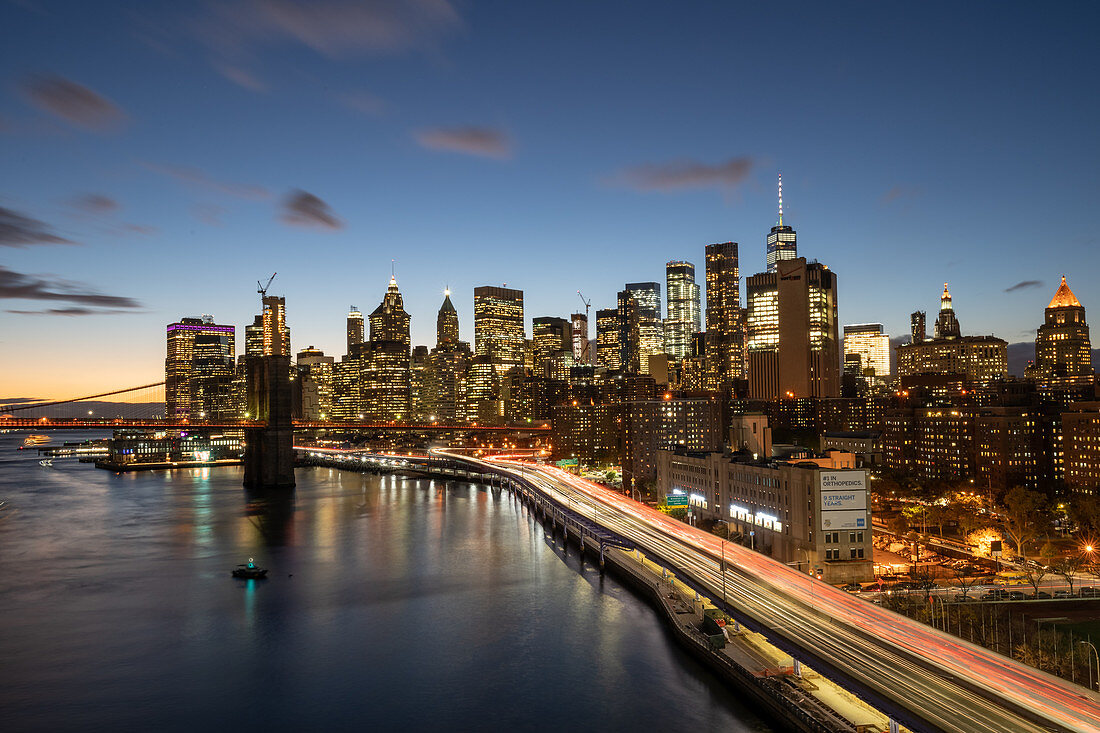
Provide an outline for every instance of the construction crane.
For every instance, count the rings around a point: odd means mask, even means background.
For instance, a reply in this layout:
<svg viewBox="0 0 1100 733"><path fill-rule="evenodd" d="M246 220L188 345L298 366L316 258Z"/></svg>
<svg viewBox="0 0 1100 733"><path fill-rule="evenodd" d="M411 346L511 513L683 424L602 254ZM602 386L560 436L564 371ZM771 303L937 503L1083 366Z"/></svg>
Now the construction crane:
<svg viewBox="0 0 1100 733"><path fill-rule="evenodd" d="M266 284L267 285L262 285L259 280L257 282L258 288L257 292L263 297L266 297L266 294L269 287L274 278L277 274L276 271L269 279Z"/></svg>
<svg viewBox="0 0 1100 733"><path fill-rule="evenodd" d="M585 299L580 290L576 291L585 307L585 318L586 330L581 357L581 363L587 365L591 365L590 350L590 346L588 336L588 327L587 327L590 309L591 299Z"/></svg>

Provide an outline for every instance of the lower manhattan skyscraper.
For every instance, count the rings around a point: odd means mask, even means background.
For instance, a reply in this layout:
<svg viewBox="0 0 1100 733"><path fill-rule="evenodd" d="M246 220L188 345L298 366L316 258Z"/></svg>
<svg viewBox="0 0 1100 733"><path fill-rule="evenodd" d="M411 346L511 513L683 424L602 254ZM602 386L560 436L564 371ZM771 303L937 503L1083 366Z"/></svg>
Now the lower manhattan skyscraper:
<svg viewBox="0 0 1100 733"><path fill-rule="evenodd" d="M596 317L597 365L612 371L621 369L621 349L619 331L619 313L618 308L597 310Z"/></svg>
<svg viewBox="0 0 1100 733"><path fill-rule="evenodd" d="M347 316L347 344L345 353L352 354L356 344L360 344L364 342L365 332L363 315L356 306L350 306L349 312Z"/></svg>
<svg viewBox="0 0 1100 733"><path fill-rule="evenodd" d="M370 315L370 339L362 353L360 368L361 411L367 419L385 422L408 419L410 410L410 317L403 307L403 299L399 291L395 278L391 277L387 291L381 303Z"/></svg>
<svg viewBox="0 0 1100 733"><path fill-rule="evenodd" d="M865 374L868 369L873 370L873 377L884 378L890 374L890 352L889 335L885 333L882 324L855 324L843 326L845 362L848 362L850 356L856 356L859 360L861 375Z"/></svg>
<svg viewBox="0 0 1100 733"><path fill-rule="evenodd" d="M906 378L924 375L957 375L969 385L987 385L1006 376L1008 372L1007 342L992 335L972 336L961 336L961 326L953 307L953 300L946 282L941 295L941 308L935 323L933 338L928 338L924 332L925 314L919 311L912 314L913 342L897 346L897 375L905 382Z"/></svg>
<svg viewBox="0 0 1100 733"><path fill-rule="evenodd" d="M667 314L664 325L665 349L677 361L691 356L692 336L701 330L700 311L700 289L695 279L695 267L692 263L684 261L671 261L666 264L666 280Z"/></svg>
<svg viewBox="0 0 1100 733"><path fill-rule="evenodd" d="M738 245L735 241L707 245L705 251L706 265L706 356L707 386L711 389L726 391L733 381L743 376L745 337L744 313L740 301L740 281L738 255Z"/></svg>
<svg viewBox="0 0 1100 733"><path fill-rule="evenodd" d="M571 313L573 360L575 364L589 366L593 363L590 345L588 318L587 313Z"/></svg>
<svg viewBox="0 0 1100 733"><path fill-rule="evenodd" d="M490 360L498 376L502 377L510 368L523 366L525 338L523 291L506 287L482 286L474 288L474 313L475 353Z"/></svg>
<svg viewBox="0 0 1100 733"><path fill-rule="evenodd" d="M210 315L200 318L184 318L167 326L167 350L165 364L165 383L166 417L170 419L192 418L199 419L199 412L204 410L199 404L192 405L193 391L198 392L196 381L217 371L213 366L224 362L230 370L235 356L235 326L215 324Z"/></svg>
<svg viewBox="0 0 1100 733"><path fill-rule="evenodd" d="M1085 309L1067 285L1064 274L1058 289L1045 311L1045 322L1037 329L1036 346L1036 357L1033 368L1034 376L1041 386L1055 389L1078 387L1093 384L1094 376L1089 330L1085 317Z"/></svg>
<svg viewBox="0 0 1100 733"><path fill-rule="evenodd" d="M767 272L775 272L777 264L780 260L793 259L797 257L797 235L793 228L783 223L783 201L782 178L780 173L778 185L778 223L771 230L767 237L767 252L766 256Z"/></svg>
<svg viewBox="0 0 1100 733"><path fill-rule="evenodd" d="M638 361L640 373L649 374L649 357L665 353L663 325L661 315L661 301L660 284L656 282L642 282L640 283L627 283L625 288L633 297L637 305L638 333Z"/></svg>
<svg viewBox="0 0 1100 733"><path fill-rule="evenodd" d="M617 331L619 342L619 368L626 372L639 373L640 369L640 323L639 319L640 307L637 300L630 290L624 289L617 294Z"/></svg>
<svg viewBox="0 0 1100 733"><path fill-rule="evenodd" d="M290 337L290 331L286 324L285 309L285 297L262 295L263 356L290 356L291 352Z"/></svg>
<svg viewBox="0 0 1100 733"><path fill-rule="evenodd" d="M747 278L749 395L751 399L773 400L782 398L835 397L840 395L840 348L837 318L837 276L823 264L806 262L805 257L778 261L775 272L760 273Z"/></svg>

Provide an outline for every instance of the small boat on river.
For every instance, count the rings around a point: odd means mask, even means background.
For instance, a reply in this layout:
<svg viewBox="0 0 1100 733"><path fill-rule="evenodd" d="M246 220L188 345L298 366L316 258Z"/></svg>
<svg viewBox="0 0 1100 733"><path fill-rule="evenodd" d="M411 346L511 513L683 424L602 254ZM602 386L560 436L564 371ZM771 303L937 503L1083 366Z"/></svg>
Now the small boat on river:
<svg viewBox="0 0 1100 733"><path fill-rule="evenodd" d="M246 564L239 565L232 572L232 576L237 578L252 579L262 579L266 577L268 571L264 568L260 568L255 565L253 558L250 558Z"/></svg>

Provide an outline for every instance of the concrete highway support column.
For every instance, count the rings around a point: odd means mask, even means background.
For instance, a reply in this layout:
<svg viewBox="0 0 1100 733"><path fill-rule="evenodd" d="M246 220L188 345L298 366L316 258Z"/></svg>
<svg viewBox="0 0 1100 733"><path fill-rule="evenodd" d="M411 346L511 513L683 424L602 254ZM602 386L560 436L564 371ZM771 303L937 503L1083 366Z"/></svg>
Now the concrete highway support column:
<svg viewBox="0 0 1100 733"><path fill-rule="evenodd" d="M247 428L245 432L244 486L251 490L274 489L291 489L295 487L292 410L292 391L290 381L290 356L254 356L247 359L247 408L250 419L266 422L265 427Z"/></svg>

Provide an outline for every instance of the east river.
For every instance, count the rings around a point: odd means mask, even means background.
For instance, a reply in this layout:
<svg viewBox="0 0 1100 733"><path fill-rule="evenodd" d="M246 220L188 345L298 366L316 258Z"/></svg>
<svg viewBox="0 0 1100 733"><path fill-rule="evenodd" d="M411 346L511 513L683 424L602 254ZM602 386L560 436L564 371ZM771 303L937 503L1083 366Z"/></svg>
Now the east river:
<svg viewBox="0 0 1100 733"><path fill-rule="evenodd" d="M660 731L769 731L735 695L676 648L646 602L554 539L508 494L469 484L357 474L317 468L299 469L293 498L279 501L246 496L238 468L114 474L65 458L43 468L35 450L17 451L26 433L0 434L0 559L0 726L6 731L150 730L163 731L431 730ZM271 572L262 582L233 579L229 571L250 557ZM55 441L91 438L88 433L53 433Z"/></svg>

